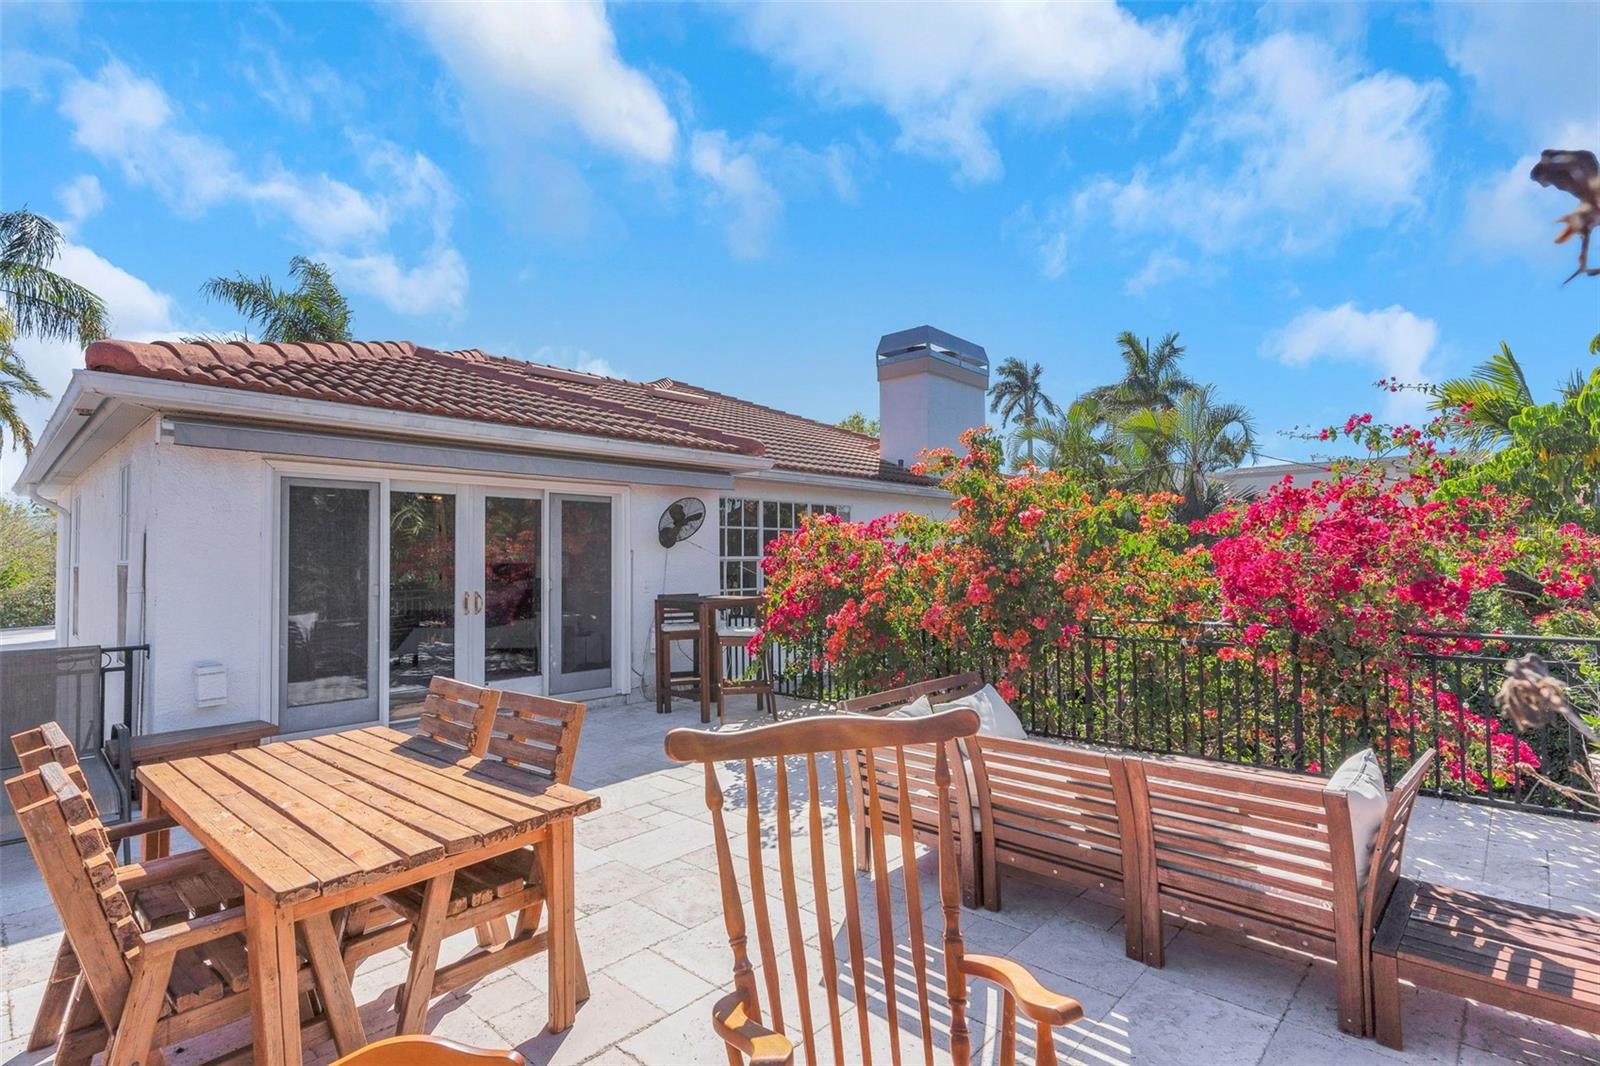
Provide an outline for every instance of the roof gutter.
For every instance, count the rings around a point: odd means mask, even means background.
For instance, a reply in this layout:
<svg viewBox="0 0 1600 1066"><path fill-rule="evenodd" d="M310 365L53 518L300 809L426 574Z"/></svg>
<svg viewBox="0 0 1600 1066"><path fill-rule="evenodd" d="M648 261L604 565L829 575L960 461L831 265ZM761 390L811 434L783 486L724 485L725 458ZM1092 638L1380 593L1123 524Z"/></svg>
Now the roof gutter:
<svg viewBox="0 0 1600 1066"><path fill-rule="evenodd" d="M16 484L32 496L31 487L45 481L88 419L73 425L81 396L95 395L97 405L109 397L168 413L193 413L276 422L369 431L382 434L552 452L564 452L665 465L734 472L766 472L774 463L767 457L537 429L319 400L303 399L99 371L77 370Z"/></svg>
<svg viewBox="0 0 1600 1066"><path fill-rule="evenodd" d="M59 510L59 503L37 493L36 487L48 478L50 472L65 453L73 446L105 401L104 397L89 392L75 372L40 436L39 440L13 486L14 491L51 510Z"/></svg>
<svg viewBox="0 0 1600 1066"><path fill-rule="evenodd" d="M916 498L950 501L949 491L938 485L919 485L869 478L804 472L773 468L765 471L742 474L738 476L762 481L814 486L824 486L846 490L908 496Z"/></svg>

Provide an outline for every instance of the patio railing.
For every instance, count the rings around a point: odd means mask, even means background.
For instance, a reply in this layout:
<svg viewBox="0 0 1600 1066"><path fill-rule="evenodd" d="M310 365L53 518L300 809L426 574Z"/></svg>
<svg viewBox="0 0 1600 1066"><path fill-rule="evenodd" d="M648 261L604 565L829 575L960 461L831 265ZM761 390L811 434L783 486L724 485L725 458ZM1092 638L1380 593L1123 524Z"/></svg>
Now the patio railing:
<svg viewBox="0 0 1600 1066"><path fill-rule="evenodd" d="M1427 643L1463 650L1412 650L1402 671L1372 684L1347 684L1367 670L1363 662L1319 668L1306 663L1292 637L1287 652L1272 656L1246 646L1229 622L1143 623L1118 632L1087 630L1068 647L1056 650L1031 676L1013 704L1031 734L1307 772L1327 772L1358 747L1373 746L1392 782L1400 777L1423 746L1440 747L1427 791L1463 800L1592 817L1592 809L1572 796L1592 787L1577 769L1586 749L1581 737L1565 721L1517 735L1492 704L1506 659L1535 651L1571 686L1569 693L1581 712L1600 715L1600 639L1521 634L1435 633ZM808 649L786 646L775 653L778 692L833 703L852 695ZM924 647L916 674L928 676L976 670L993 679L1000 671L982 653ZM1357 695L1345 702L1326 698L1342 684Z"/></svg>

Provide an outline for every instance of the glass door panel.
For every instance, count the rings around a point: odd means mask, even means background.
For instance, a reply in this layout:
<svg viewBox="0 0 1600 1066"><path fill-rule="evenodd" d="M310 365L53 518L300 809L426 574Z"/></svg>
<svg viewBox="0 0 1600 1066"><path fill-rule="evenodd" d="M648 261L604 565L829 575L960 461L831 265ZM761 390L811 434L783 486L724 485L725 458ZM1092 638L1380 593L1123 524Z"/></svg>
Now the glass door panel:
<svg viewBox="0 0 1600 1066"><path fill-rule="evenodd" d="M486 495L484 499L484 538L483 591L474 595L473 612L483 627L483 681L490 686L527 688L542 674L542 503L541 499Z"/></svg>
<svg viewBox="0 0 1600 1066"><path fill-rule="evenodd" d="M457 648L456 603L457 497L450 493L418 491L394 491L390 493L389 664L389 717L391 721L417 717L432 677L456 677Z"/></svg>
<svg viewBox="0 0 1600 1066"><path fill-rule="evenodd" d="M550 689L552 693L608 688L612 685L613 607L613 559L612 500L604 497L553 496L556 513L552 552L557 578L553 589L552 672Z"/></svg>
<svg viewBox="0 0 1600 1066"><path fill-rule="evenodd" d="M378 718L376 691L376 593L374 578L377 539L376 486L345 483L285 481L283 491L281 660L283 665L279 726L287 733L373 722Z"/></svg>

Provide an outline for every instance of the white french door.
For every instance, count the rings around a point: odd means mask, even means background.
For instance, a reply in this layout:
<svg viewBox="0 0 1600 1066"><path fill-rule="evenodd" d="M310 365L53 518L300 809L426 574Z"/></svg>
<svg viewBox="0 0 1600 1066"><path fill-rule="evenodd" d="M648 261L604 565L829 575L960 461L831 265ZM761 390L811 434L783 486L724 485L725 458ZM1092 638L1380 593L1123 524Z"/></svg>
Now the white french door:
<svg viewBox="0 0 1600 1066"><path fill-rule="evenodd" d="M626 676L624 554L619 545L620 493L559 492L477 483L338 479L309 472L281 477L278 573L278 715L285 734L369 725L382 718L401 722L419 715L431 678L441 676L534 694L606 692Z"/></svg>

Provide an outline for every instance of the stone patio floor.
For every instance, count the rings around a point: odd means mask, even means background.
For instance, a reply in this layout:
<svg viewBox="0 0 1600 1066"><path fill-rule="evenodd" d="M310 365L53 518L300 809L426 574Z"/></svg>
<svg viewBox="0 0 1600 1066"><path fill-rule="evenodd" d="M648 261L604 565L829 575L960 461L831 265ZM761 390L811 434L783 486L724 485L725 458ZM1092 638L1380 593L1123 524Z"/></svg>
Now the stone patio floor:
<svg viewBox="0 0 1600 1066"><path fill-rule="evenodd" d="M731 968L700 769L668 763L661 742L668 727L696 724L689 704L667 717L642 704L593 707L586 721L574 782L603 796L603 809L576 825L578 930L593 989L571 1030L546 1033L546 962L538 956L434 1002L429 1031L479 1046L517 1046L532 1064L719 1064L727 1059L709 1024L711 1004L731 986ZM1120 909L1101 898L1007 875L1002 912L964 911L963 931L968 951L1003 954L1027 964L1045 985L1082 1001L1087 1018L1056 1038L1063 1062L1307 1065L1321 1063L1600 1064L1600 1038L1449 996L1406 990L1406 1050L1399 1054L1337 1031L1331 966L1188 931L1171 934L1165 969L1153 970L1123 956ZM1600 915L1600 826L1423 798L1415 811L1407 852L1409 874L1528 902ZM0 1064L48 1062L50 1053L22 1051L58 940L60 925L23 844L0 848ZM371 1039L379 1037L408 959L398 948L365 963L354 981ZM991 1020L1000 1010L993 990L978 983L970 988L975 1061L998 1061ZM248 1040L248 1023L168 1054L175 1066L188 1066ZM902 964L900 1021L906 1062L922 1062L915 1008ZM870 1032L889 1062L882 972L874 965L869 974ZM929 855L918 860L931 940L938 942L937 888ZM730 827L746 800L740 773L726 773ZM852 991L843 989L840 1008L851 1033L857 1023ZM778 941L783 941L782 901L774 894L771 912ZM445 959L468 949L470 933L445 947ZM943 964L930 944L936 1003ZM331 1044L309 1053L309 1064L332 1060ZM867 900L868 954L877 938ZM897 873L894 912L906 923ZM859 1058L855 1036L846 1035L847 1057ZM775 868L776 852L768 839L763 860ZM1032 1061L1032 1046L1023 1040L1018 1060ZM772 804L770 789L757 788L758 803ZM943 1029L935 1019L934 1042L943 1045Z"/></svg>

